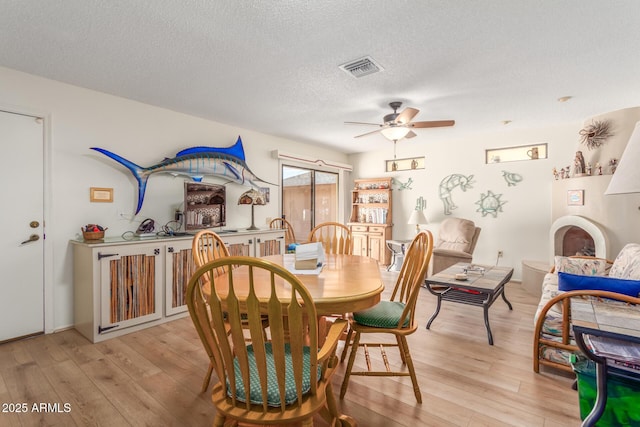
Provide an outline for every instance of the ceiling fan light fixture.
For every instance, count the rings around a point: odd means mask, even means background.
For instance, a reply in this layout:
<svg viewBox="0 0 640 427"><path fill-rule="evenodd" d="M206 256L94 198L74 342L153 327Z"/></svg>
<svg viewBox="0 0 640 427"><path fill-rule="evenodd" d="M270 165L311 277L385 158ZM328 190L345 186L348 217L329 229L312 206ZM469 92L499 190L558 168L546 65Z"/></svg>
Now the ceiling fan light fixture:
<svg viewBox="0 0 640 427"><path fill-rule="evenodd" d="M384 137L391 141L396 141L400 140L406 136L411 130L406 127L392 126L383 129L380 131Z"/></svg>

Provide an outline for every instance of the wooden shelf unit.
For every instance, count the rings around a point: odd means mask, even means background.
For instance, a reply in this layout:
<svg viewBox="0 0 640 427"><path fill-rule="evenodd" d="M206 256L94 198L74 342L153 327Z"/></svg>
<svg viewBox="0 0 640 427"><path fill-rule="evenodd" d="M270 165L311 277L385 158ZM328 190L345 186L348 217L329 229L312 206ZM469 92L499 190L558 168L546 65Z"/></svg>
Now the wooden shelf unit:
<svg viewBox="0 0 640 427"><path fill-rule="evenodd" d="M185 231L191 231L223 226L226 225L226 190L224 186L220 185L189 182L185 182L184 187L184 199Z"/></svg>
<svg viewBox="0 0 640 427"><path fill-rule="evenodd" d="M356 179L352 192L351 201L352 206L349 224L353 237L355 255L368 256L377 260L380 264L389 265L391 256L385 241L391 239L393 222L392 221L392 199L391 178Z"/></svg>

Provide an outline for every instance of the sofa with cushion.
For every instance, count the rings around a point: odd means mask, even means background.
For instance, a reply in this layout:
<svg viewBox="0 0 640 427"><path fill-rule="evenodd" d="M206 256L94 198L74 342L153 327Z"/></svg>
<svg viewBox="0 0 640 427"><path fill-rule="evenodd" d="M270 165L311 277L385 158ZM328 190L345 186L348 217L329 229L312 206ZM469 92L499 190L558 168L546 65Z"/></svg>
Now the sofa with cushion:
<svg viewBox="0 0 640 427"><path fill-rule="evenodd" d="M625 246L614 261L590 257L570 257L556 256L551 271L545 275L542 285L542 295L534 319L533 369L538 373L541 365L549 366L573 373L570 361L572 353L580 353L574 340L570 316L571 300L575 298L591 298L598 304L606 304L624 306L625 310L620 310L621 315L640 316L640 305L636 305L640 296L640 244L630 243Z"/></svg>

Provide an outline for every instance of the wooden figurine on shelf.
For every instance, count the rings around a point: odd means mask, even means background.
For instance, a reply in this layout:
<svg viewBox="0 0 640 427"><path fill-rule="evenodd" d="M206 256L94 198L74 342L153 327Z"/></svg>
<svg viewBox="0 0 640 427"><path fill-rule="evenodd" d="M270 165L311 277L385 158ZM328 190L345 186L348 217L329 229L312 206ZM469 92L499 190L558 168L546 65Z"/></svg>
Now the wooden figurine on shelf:
<svg viewBox="0 0 640 427"><path fill-rule="evenodd" d="M560 179L559 178L559 174L556 168L554 167L552 172L555 179L556 180Z"/></svg>
<svg viewBox="0 0 640 427"><path fill-rule="evenodd" d="M588 162L586 166L585 173L590 176L592 173L592 166L590 162Z"/></svg>

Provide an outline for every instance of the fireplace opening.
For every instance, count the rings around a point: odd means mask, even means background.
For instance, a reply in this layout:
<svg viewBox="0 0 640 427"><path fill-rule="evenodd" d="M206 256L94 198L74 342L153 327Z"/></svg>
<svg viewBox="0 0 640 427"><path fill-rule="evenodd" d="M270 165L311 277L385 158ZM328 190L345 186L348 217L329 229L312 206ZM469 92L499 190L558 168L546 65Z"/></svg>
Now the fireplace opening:
<svg viewBox="0 0 640 427"><path fill-rule="evenodd" d="M551 252L554 255L571 256L577 255L592 256L607 259L608 249L608 240L603 228L591 220L581 216L575 215L568 215L557 218L552 224L549 236L551 245Z"/></svg>
<svg viewBox="0 0 640 427"><path fill-rule="evenodd" d="M572 256L576 255L581 256L595 256L596 254L595 244L594 240L588 232L581 228L576 226L572 226L564 233L562 244L562 256Z"/></svg>

